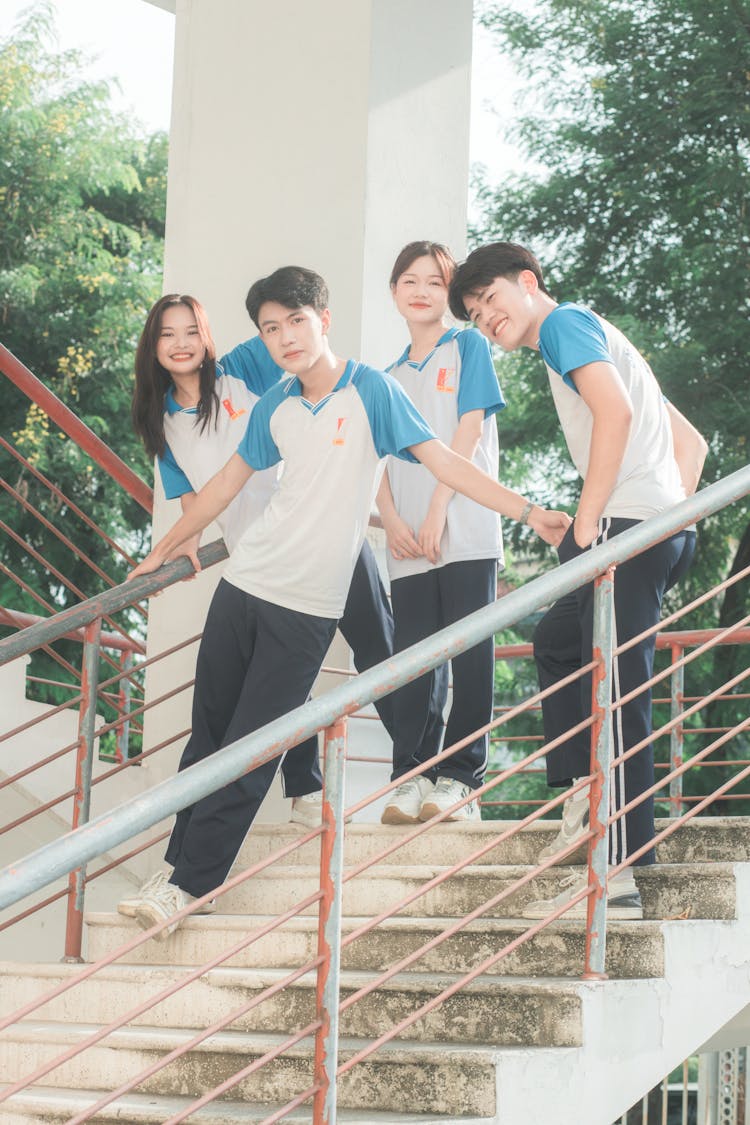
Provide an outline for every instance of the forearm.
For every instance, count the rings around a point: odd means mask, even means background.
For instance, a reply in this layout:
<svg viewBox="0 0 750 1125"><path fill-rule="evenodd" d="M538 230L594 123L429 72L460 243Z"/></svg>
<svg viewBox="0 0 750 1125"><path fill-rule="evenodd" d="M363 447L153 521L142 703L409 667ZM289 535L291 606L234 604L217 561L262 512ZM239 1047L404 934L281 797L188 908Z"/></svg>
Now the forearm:
<svg viewBox="0 0 750 1125"><path fill-rule="evenodd" d="M595 417L592 432L589 460L578 506L576 518L592 523L598 521L614 488L622 465L630 430L630 416L617 414L607 417Z"/></svg>
<svg viewBox="0 0 750 1125"><path fill-rule="evenodd" d="M674 454L686 496L692 495L697 488L708 450L708 444L700 433L671 403L666 402L672 433Z"/></svg>
<svg viewBox="0 0 750 1125"><path fill-rule="evenodd" d="M472 461L481 437L484 415L483 411L472 411L462 415L449 447L455 453L469 461ZM436 485L431 501L431 509L445 512L456 490L440 480Z"/></svg>
<svg viewBox="0 0 750 1125"><path fill-rule="evenodd" d="M393 497L387 468L384 469L381 481L376 497L376 504L382 520L385 524L390 520L398 515Z"/></svg>
<svg viewBox="0 0 750 1125"><path fill-rule="evenodd" d="M183 515L152 549L151 556L162 561L190 539L200 534L228 505L253 471L235 454L228 464L218 473L197 493L187 493L182 498Z"/></svg>
<svg viewBox="0 0 750 1125"><path fill-rule="evenodd" d="M415 446L412 451L443 485L452 491L459 492L504 516L517 520L521 519L528 504L525 497L494 480L470 461L436 440Z"/></svg>

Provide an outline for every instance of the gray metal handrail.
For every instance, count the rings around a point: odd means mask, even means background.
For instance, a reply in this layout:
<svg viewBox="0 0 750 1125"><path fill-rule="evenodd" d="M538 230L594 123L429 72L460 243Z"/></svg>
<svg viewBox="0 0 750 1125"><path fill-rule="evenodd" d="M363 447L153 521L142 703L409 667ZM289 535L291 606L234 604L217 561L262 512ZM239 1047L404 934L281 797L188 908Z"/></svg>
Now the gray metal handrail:
<svg viewBox="0 0 750 1125"><path fill-rule="evenodd" d="M0 908L4 908L203 797L289 749L334 722L456 656L490 636L593 579L672 534L750 493L750 464L657 516L653 517L538 578L487 607L471 615L246 736L202 761L12 864L0 871ZM61 614L61 631L89 622L101 614L125 606L190 573L190 562L181 558L161 570L123 585ZM25 635L34 633L29 647L21 647L21 653L53 639L53 619L0 643L0 663L4 662L10 641L22 642Z"/></svg>

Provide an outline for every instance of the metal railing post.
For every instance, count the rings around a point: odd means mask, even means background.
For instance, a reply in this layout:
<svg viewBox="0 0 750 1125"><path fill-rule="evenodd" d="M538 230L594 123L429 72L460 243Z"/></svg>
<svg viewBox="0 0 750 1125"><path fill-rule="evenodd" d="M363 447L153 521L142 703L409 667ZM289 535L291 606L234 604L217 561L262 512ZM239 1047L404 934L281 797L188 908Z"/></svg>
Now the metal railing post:
<svg viewBox="0 0 750 1125"><path fill-rule="evenodd" d="M684 665L680 664L684 651L683 647L677 643L670 646L673 667L670 679L670 690L671 706L670 717L673 721L681 715L684 705ZM684 750L684 727L681 722L675 724L670 733L670 773L682 766ZM683 773L671 778L669 789L669 817L676 817L681 814L684 804L682 800L683 790Z"/></svg>
<svg viewBox="0 0 750 1125"><path fill-rule="evenodd" d="M90 811L90 802L100 647L101 617L86 626L82 661L81 702L79 713L78 740L72 825L73 830L88 822ZM81 962L81 956L86 867L83 865L69 873L64 962Z"/></svg>
<svg viewBox="0 0 750 1125"><path fill-rule="evenodd" d="M587 880L594 883L595 890L587 899L586 945L584 979L605 979L608 847L609 837L607 823L610 805L610 778L612 751L612 672L614 621L614 568L610 568L594 581L593 658L596 664L592 674L592 707L591 760L590 771L593 777L590 789L590 826L595 833L588 846Z"/></svg>
<svg viewBox="0 0 750 1125"><path fill-rule="evenodd" d="M314 1078L318 1088L314 1098L313 1111L313 1125L335 1125L337 1112L337 1090L336 1075L338 1063L340 970L343 859L344 855L344 769L346 750L346 719L341 717L326 729L323 803L320 872L320 883L323 894L320 902L318 932L318 955L322 957L317 976L317 1017L322 1023L316 1035Z"/></svg>
<svg viewBox="0 0 750 1125"><path fill-rule="evenodd" d="M129 745L130 719L127 717L130 711L131 699L131 682L129 674L133 664L132 652L123 651L120 655L120 664L121 674L118 696L118 710L122 719L116 730L115 761L119 764L129 759Z"/></svg>

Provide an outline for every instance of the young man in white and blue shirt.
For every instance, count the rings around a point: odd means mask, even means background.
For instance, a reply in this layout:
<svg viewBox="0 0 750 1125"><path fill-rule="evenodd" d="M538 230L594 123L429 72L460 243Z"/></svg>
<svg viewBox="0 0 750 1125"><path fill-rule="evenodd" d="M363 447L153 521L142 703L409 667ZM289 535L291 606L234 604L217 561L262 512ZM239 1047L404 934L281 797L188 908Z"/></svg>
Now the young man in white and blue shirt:
<svg viewBox="0 0 750 1125"><path fill-rule="evenodd" d="M707 447L698 432L663 396L649 365L622 333L589 308L573 303L557 304L546 289L540 265L532 253L519 244L502 242L478 248L458 269L450 289L453 315L473 321L486 337L507 352L526 346L542 353L557 413L571 456L583 482L575 519L557 550L563 562L677 503L697 487ZM663 594L686 570L694 552L695 532L683 530L616 568L614 584L616 647L658 624ZM592 661L593 583L557 601L535 629L534 650L541 688L549 688ZM616 710L613 726L615 759L641 743L642 749L612 770L612 814L648 791L654 782L650 691L646 690ZM619 865L632 855L637 866L653 864L654 801L651 795L610 825L610 864ZM557 739L590 714L591 675L555 691L543 701L545 740ZM563 788L589 773L590 733L584 730L547 755L548 785ZM651 678L656 635L652 634L615 658L613 673L615 698L623 697ZM588 789L565 801L561 833L540 856L548 859L588 830ZM612 917L641 917L641 905L631 866L609 881L608 898ZM543 917L582 889L577 882L553 898L531 904L524 912L529 917ZM585 898L567 916L585 912Z"/></svg>
<svg viewBox="0 0 750 1125"><path fill-rule="evenodd" d="M215 419L209 426L200 427L195 408L180 407L171 387L166 391L164 411L165 455L157 459L166 498L181 498L184 511L196 494L226 463L237 448L253 410L264 393L277 385L285 373L273 360L261 338L255 336L237 345L217 362L216 394L220 405ZM355 668L361 672L389 658L393 651L394 625L389 603L371 546L365 539L356 563L339 628L352 651ZM292 800L291 820L309 826L320 823L322 778L318 758L317 735L284 757L280 768L284 795ZM280 466L276 465L255 473L217 520L228 550L232 551L251 522L261 518L277 486ZM393 697L385 697L374 704L389 736L394 737ZM191 739L181 762L181 769L193 764Z"/></svg>
<svg viewBox="0 0 750 1125"><path fill-rule="evenodd" d="M187 553L199 569L193 538L228 506L254 473L284 462L283 476L261 518L250 524L233 551L210 608L198 657L194 708L232 715L220 745L207 736L195 760L205 757L305 702L345 605L351 577L365 535L382 459L388 455L420 460L445 483L512 518L524 516L547 543L559 543L570 521L564 513L545 512L490 478L439 442L396 382L383 373L333 354L328 339L330 320L327 287L317 273L297 267L285 267L255 283L248 295L248 308L274 361L290 374L257 402L236 454L198 493L190 508L131 575L150 573L176 554ZM166 920L187 903L219 886L225 879L279 765L274 759L192 805L168 851L174 869L168 881L138 900L134 916L144 928ZM171 923L161 931L165 937L177 924Z"/></svg>

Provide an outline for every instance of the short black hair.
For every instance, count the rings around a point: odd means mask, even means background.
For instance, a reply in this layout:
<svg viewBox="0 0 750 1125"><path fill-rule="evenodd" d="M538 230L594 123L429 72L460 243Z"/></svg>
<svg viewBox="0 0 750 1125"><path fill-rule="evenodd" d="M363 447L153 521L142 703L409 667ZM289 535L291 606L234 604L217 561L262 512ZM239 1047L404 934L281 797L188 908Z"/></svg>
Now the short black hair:
<svg viewBox="0 0 750 1125"><path fill-rule="evenodd" d="M539 261L531 251L519 244L508 242L494 242L481 247L471 253L466 260L458 266L449 287L449 302L452 315L459 320L468 320L464 299L467 295L486 289L497 277L515 279L523 270L530 270L536 276L540 291L548 295Z"/></svg>
<svg viewBox="0 0 750 1125"><path fill-rule="evenodd" d="M259 312L262 305L269 301L277 302L286 308L292 309L310 306L320 315L329 305L329 294L327 285L321 276L311 270L295 266L286 266L278 269L269 276L259 279L250 287L245 302L247 310L256 327L259 327Z"/></svg>

